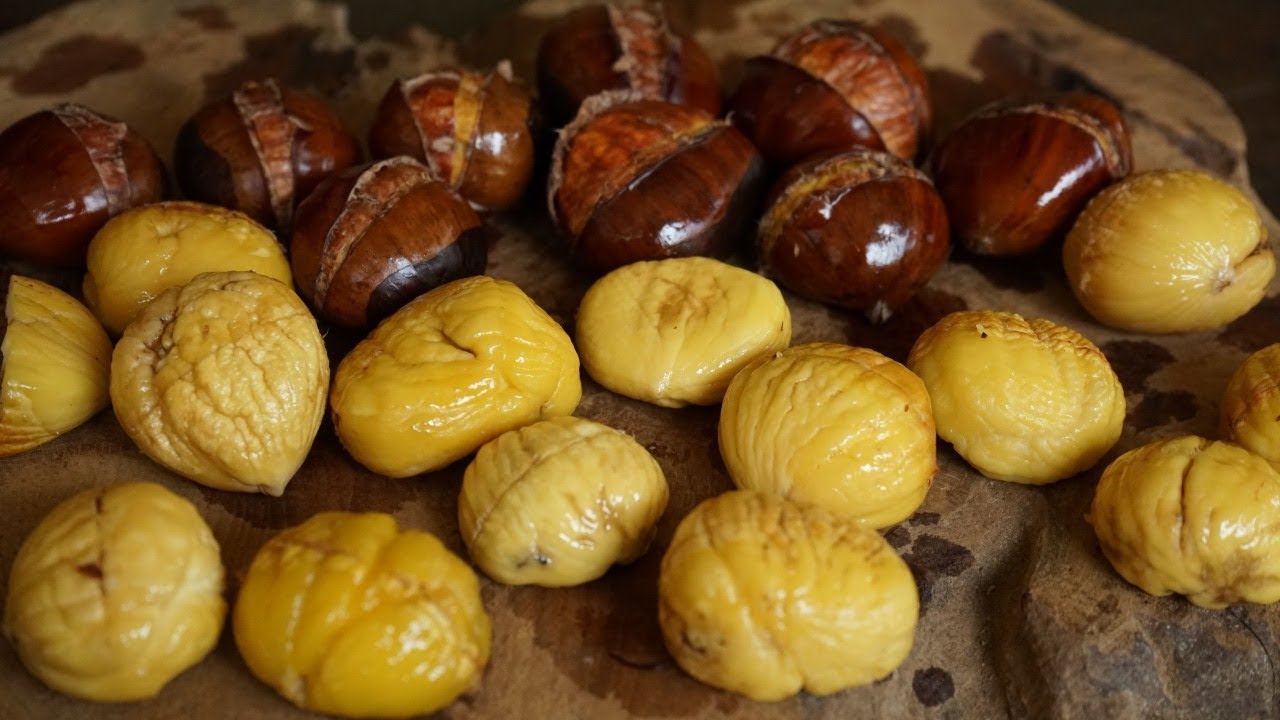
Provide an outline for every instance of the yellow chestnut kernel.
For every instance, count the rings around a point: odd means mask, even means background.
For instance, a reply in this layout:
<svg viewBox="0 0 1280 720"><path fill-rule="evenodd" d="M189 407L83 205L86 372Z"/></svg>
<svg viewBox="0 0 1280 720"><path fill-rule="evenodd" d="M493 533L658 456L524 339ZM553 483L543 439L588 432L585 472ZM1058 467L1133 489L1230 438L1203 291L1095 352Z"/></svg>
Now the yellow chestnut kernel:
<svg viewBox="0 0 1280 720"><path fill-rule="evenodd" d="M253 674L294 704L313 711L351 717L405 717L434 712L478 685L489 656L491 631L474 572L429 533L400 529L390 514L326 512L273 536L257 553L240 588L232 616L236 646Z"/></svg>
<svg viewBox="0 0 1280 720"><path fill-rule="evenodd" d="M1275 258L1267 243L1265 229L1254 205L1238 190L1200 170L1160 170L1131 176L1096 195L1080 216L1064 242L1063 260L1068 280L1077 298L1089 313L1106 325L1135 332L1166 333L1208 330L1225 325L1258 305L1275 271Z"/></svg>
<svg viewBox="0 0 1280 720"><path fill-rule="evenodd" d="M917 589L910 569L877 532L819 508L752 491L733 491L700 503L679 525L662 562L659 578L659 619L666 646L682 669L703 682L765 701L781 700L802 690L822 696L886 677L905 660L911 649L919 611Z"/></svg>
<svg viewBox="0 0 1280 720"><path fill-rule="evenodd" d="M1220 407L1220 432L1223 440L1233 442L1262 457L1276 467L1280 467L1280 343L1262 349L1245 359L1235 371L1228 382Z"/></svg>
<svg viewBox="0 0 1280 720"><path fill-rule="evenodd" d="M1193 436L1184 436L1151 443L1121 455L1102 473L1089 516L1105 556L1122 577L1152 595L1183 594L1195 605L1217 609L1239 601L1264 604L1280 601L1280 475L1263 459L1237 446Z"/></svg>
<svg viewBox="0 0 1280 720"><path fill-rule="evenodd" d="M719 422L719 447L729 473L737 487L771 492L796 501L813 503L873 528L882 528L907 518L922 504L937 470L935 426L929 398L921 381L902 365L872 350L828 343L795 346L769 357L757 358L734 378L725 397Z"/></svg>
<svg viewBox="0 0 1280 720"><path fill-rule="evenodd" d="M328 358L317 324L299 297L287 285L249 271L201 274L185 285L167 290L143 309L126 329L112 356L110 393L119 424L144 453L163 466L198 483L217 489L280 495L305 459L323 418L329 375Z"/></svg>
<svg viewBox="0 0 1280 720"><path fill-rule="evenodd" d="M489 576L502 583L562 586L581 584L600 577L615 563L630 563L647 550L670 494L662 470L652 456L629 435L595 422L563 416L504 433L480 448L464 475L458 509L459 529L472 558Z"/></svg>
<svg viewBox="0 0 1280 720"><path fill-rule="evenodd" d="M113 218L100 229L89 245L83 291L87 303L112 336L119 336L142 308L165 290L185 284L199 274L220 271L253 271L293 287L290 266L281 247L271 232L240 212L196 202L162 202L132 209Z"/></svg>
<svg viewBox="0 0 1280 720"><path fill-rule="evenodd" d="M791 335L790 313L776 284L755 273L710 258L690 257L633 263L613 271L596 282L585 295L577 315L576 339L584 366L593 379L612 392L665 407L719 404L733 376L753 359L788 347Z"/></svg>
<svg viewBox="0 0 1280 720"><path fill-rule="evenodd" d="M349 453L369 470L391 477L405 477L440 469L469 454L502 433L547 418L572 414L582 396L578 357L566 332L513 283L480 276L449 282L412 301L383 322L339 364L330 396L336 434Z"/></svg>
<svg viewBox="0 0 1280 720"><path fill-rule="evenodd" d="M0 458L35 448L84 423L108 404L108 384L111 342L91 313L70 295L40 281L16 275L11 278L5 302L5 328L0 328L0 442Z"/></svg>
<svg viewBox="0 0 1280 720"><path fill-rule="evenodd" d="M1070 477L1093 466L1119 440L1126 410L1124 392L1106 357L1094 344L1074 330L1043 319L1026 320L1015 313L984 311L962 311L947 316L919 336L909 355L908 364L928 389L939 436L979 472L992 479L1031 484L1044 484Z"/></svg>
<svg viewBox="0 0 1280 720"><path fill-rule="evenodd" d="M223 592L224 573L217 542L192 504L155 483L128 483L81 492L60 503L42 519L20 547L9 577L3 629L26 668L49 687L75 697L104 702L135 701L155 696L170 680L208 655L217 642L227 610Z"/></svg>

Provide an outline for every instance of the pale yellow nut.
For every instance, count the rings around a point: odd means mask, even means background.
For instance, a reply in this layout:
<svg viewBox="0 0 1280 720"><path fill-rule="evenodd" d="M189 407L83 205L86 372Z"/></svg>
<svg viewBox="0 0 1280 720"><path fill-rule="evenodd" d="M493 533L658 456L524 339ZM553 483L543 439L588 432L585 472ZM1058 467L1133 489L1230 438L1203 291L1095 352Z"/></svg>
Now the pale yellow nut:
<svg viewBox="0 0 1280 720"><path fill-rule="evenodd" d="M290 265L274 234L242 213L196 202L163 202L129 210L111 219L93 238L88 248L87 271L82 287L86 302L112 335L119 336L141 309L165 290L185 284L199 274L220 271L253 271L292 286Z"/></svg>
<svg viewBox="0 0 1280 720"><path fill-rule="evenodd" d="M731 380L750 360L787 348L791 337L790 313L776 284L753 272L709 258L691 257L634 263L613 271L596 282L585 295L577 314L576 341L586 371L604 387L619 394L665 407L719 404Z"/></svg>
<svg viewBox="0 0 1280 720"><path fill-rule="evenodd" d="M223 592L224 573L217 542L192 504L158 485L146 483L127 483L82 492L56 505L23 542L13 563L4 610L4 632L28 670L51 688L76 697L103 702L133 701L153 697L173 678L202 659L216 645L227 610Z"/></svg>
<svg viewBox="0 0 1280 720"><path fill-rule="evenodd" d="M822 696L886 677L909 655L919 612L917 589L909 567L877 532L813 506L794 503L776 496L749 491L734 491L700 503L679 525L662 562L659 578L659 619L667 648L683 670L705 683L765 701L781 700L802 690Z"/></svg>
<svg viewBox="0 0 1280 720"><path fill-rule="evenodd" d="M1136 332L1165 333L1208 330L1225 325L1250 310L1261 300L1275 271L1275 258L1268 245L1264 226L1254 205L1237 189L1199 170L1162 170L1133 175L1102 192L1088 204L1065 240L1063 251L1064 266L1073 292L1088 312L1105 325Z"/></svg>
<svg viewBox="0 0 1280 720"><path fill-rule="evenodd" d="M921 380L900 364L872 350L828 343L800 345L750 363L733 381L725 397L719 423L719 446L727 469L737 487L774 493L796 501L813 503L874 528L885 527L909 517L923 502L937 469L935 425L929 399Z"/></svg>
<svg viewBox="0 0 1280 720"><path fill-rule="evenodd" d="M0 458L36 448L83 423L109 404L108 385L111 341L91 313L75 299L58 289L33 279L15 275L11 279L5 302L5 328L0 328L0 443Z"/></svg>
<svg viewBox="0 0 1280 720"><path fill-rule="evenodd" d="M124 430L145 454L176 473L213 488L280 495L305 459L323 418L329 378L328 357L316 323L301 299L288 287L275 280L249 272L205 273L183 286L167 290L143 310L128 327L113 352L110 392L115 413Z"/></svg>
<svg viewBox="0 0 1280 720"><path fill-rule="evenodd" d="M273 537L257 553L240 588L233 614L235 643L252 673L297 706L324 713L354 717L406 717L433 712L478 685L489 656L491 631L474 572L429 533L400 529L389 514L322 513Z"/></svg>
<svg viewBox="0 0 1280 720"><path fill-rule="evenodd" d="M1273 603L1280 599L1280 476L1265 460L1235 445L1190 435L1152 443L1123 454L1104 471L1097 488L1089 518L1106 557L1123 578L1152 595L1182 594L1201 607L1220 608L1236 602Z"/></svg>
<svg viewBox="0 0 1280 720"><path fill-rule="evenodd" d="M510 431L481 447L465 472L458 507L459 529L473 561L492 578L507 584L576 585L601 577L614 563L629 563L646 552L670 495L662 470L652 456L629 435L592 421L564 416Z"/></svg>
<svg viewBox="0 0 1280 720"><path fill-rule="evenodd" d="M1126 409L1124 392L1106 357L1094 344L1074 330L1043 319L1026 320L1013 312L963 311L945 317L918 337L907 362L928 388L939 436L983 475L993 479L1032 484L1044 484L1070 477L1093 466L1120 438Z"/></svg>
<svg viewBox="0 0 1280 720"><path fill-rule="evenodd" d="M345 357L336 372L331 397L334 424L341 443L356 460L374 472L391 477L405 477L440 469L467 455L504 432L544 419L571 414L581 398L578 357L566 332L515 284L481 276L458 280L439 287L412 301L383 322Z"/></svg>
<svg viewBox="0 0 1280 720"><path fill-rule="evenodd" d="M1270 462L1273 466L1280 467L1280 343L1259 350L1242 362L1230 378L1220 405L1220 432L1223 439L1240 445Z"/></svg>

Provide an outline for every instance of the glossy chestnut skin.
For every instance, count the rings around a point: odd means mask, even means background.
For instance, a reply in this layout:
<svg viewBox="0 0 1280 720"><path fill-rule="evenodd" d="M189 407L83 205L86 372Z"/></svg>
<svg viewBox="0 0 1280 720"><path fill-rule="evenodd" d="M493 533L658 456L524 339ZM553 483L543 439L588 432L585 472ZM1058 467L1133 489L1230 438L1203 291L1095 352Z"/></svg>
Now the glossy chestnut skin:
<svg viewBox="0 0 1280 720"><path fill-rule="evenodd" d="M748 231L762 186L763 162L750 142L726 122L694 109L648 98L624 91L598 94L584 102L576 119L562 131L554 152L548 190L549 211L578 263L601 273L632 262L690 255L724 256Z"/></svg>
<svg viewBox="0 0 1280 720"><path fill-rule="evenodd" d="M132 207L162 200L168 187L162 162L147 142L123 122L74 104L61 104L18 120L0 135L0 254L44 265L70 268L84 266L88 244L95 233L112 217Z"/></svg>
<svg viewBox="0 0 1280 720"><path fill-rule="evenodd" d="M175 172L182 191L191 199L240 210L268 228L289 231L294 208L324 179L359 160L358 142L325 100L311 94L285 87L270 79L261 82L251 81L242 84L231 96L204 106L180 128L175 149Z"/></svg>
<svg viewBox="0 0 1280 720"><path fill-rule="evenodd" d="M513 78L509 63L503 62L486 74L452 68L435 70L407 80L396 80L385 94L375 114L370 131L369 148L376 159L407 155L424 163L462 197L485 210L506 209L520 200L532 176L534 165L534 118L532 97Z"/></svg>
<svg viewBox="0 0 1280 720"><path fill-rule="evenodd" d="M607 90L633 90L646 96L700 109L712 115L718 115L722 106L715 66L701 46L688 35L671 29L661 5L656 4L625 6L615 4L585 6L567 13L541 40L536 61L538 90L545 116L553 127L561 127L574 117L581 103L588 97Z"/></svg>
<svg viewBox="0 0 1280 720"><path fill-rule="evenodd" d="M336 325L354 329L370 327L419 295L453 280L483 273L488 253L483 224L473 209L417 160L401 156L348 169L322 182L298 208L290 248L292 271L301 295L322 318Z"/></svg>
<svg viewBox="0 0 1280 720"><path fill-rule="evenodd" d="M1090 199L1104 188L1127 175L1132 166L1132 152L1127 129L1120 111L1104 98L1086 94L1069 94L1030 104L997 104L981 109L954 129L938 147L931 161L935 182L945 204L958 241L975 254L1018 255L1032 252L1050 240L1063 235Z"/></svg>
<svg viewBox="0 0 1280 720"><path fill-rule="evenodd" d="M794 291L815 300L865 312L871 322L883 322L933 276L945 260L949 249L949 231L944 205L926 176L895 156L883 152L857 149L843 153L814 157L786 171L771 192L769 208L760 223L758 243L760 270Z"/></svg>

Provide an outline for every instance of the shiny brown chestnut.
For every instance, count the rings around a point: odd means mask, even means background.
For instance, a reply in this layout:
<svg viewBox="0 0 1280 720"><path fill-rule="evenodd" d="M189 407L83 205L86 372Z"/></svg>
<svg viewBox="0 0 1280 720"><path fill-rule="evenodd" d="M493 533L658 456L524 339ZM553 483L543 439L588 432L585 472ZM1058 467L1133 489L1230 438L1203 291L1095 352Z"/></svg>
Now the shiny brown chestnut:
<svg viewBox="0 0 1280 720"><path fill-rule="evenodd" d="M281 86L274 80L244 82L229 97L205 106L184 124L178 133L174 162L178 183L189 198L238 210L269 227L288 232L295 206L324 179L359 160L358 141L324 100L312 94Z"/></svg>
<svg viewBox="0 0 1280 720"><path fill-rule="evenodd" d="M588 97L607 90L633 90L645 96L701 109L712 115L720 114L721 100L715 66L701 46L688 35L671 29L661 4L625 5L614 4L585 6L566 14L540 41L536 63L539 95L547 118L555 128L562 126L574 117L581 103Z"/></svg>
<svg viewBox="0 0 1280 720"><path fill-rule="evenodd" d="M486 269L487 248L483 224L472 208L422 164L406 155L348 169L322 182L297 209L290 250L294 280L302 296L323 319L352 330L372 326L420 294L453 280L480 274Z"/></svg>
<svg viewBox="0 0 1280 720"><path fill-rule="evenodd" d="M757 146L771 166L782 168L821 151L840 151L854 147L884 149L908 161L916 157L930 129L932 114L925 74L903 44L884 30L850 21L822 19L810 23L779 43L770 55L748 59L743 79L729 102L731 119Z"/></svg>
<svg viewBox="0 0 1280 720"><path fill-rule="evenodd" d="M1029 104L995 104L979 110L954 129L938 147L932 159L933 178L945 204L956 239L975 254L1014 255L1030 253L1066 231L1089 200L1107 186L1127 175L1132 166L1132 152L1127 127L1119 110L1104 98L1088 94L1068 94Z"/></svg>
<svg viewBox="0 0 1280 720"><path fill-rule="evenodd" d="M83 266L89 241L110 218L132 207L162 200L167 184L163 165L151 146L125 123L76 104L60 104L20 119L0 134L0 254L49 266L72 267Z"/></svg>
<svg viewBox="0 0 1280 720"><path fill-rule="evenodd" d="M693 108L645 98L631 91L610 91L587 99L575 120L561 132L554 151L548 189L549 211L578 262L595 271L604 272L632 262L690 255L723 256L747 232L762 185L763 162L751 143L728 123Z"/></svg>
<svg viewBox="0 0 1280 720"><path fill-rule="evenodd" d="M375 159L407 155L427 164L433 172L464 198L483 209L498 210L513 206L522 196L532 175L534 164L534 139L531 95L513 79L510 63L503 61L492 72L485 74L452 68L439 69L408 80L396 80L384 96L373 119L368 144Z"/></svg>
<svg viewBox="0 0 1280 720"><path fill-rule="evenodd" d="M815 157L791 168L780 178L771 193L769 208L760 223L758 245L760 270L797 293L819 301L865 312L871 322L884 322L935 274L946 258L949 247L948 221L942 201L925 175L890 153L855 148L845 153Z"/></svg>

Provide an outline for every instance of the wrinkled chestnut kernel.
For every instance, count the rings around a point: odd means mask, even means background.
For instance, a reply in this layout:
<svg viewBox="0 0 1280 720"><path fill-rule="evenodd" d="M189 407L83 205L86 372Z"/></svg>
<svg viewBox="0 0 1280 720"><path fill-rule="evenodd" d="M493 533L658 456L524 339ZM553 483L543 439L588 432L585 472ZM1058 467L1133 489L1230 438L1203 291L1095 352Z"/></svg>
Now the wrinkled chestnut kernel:
<svg viewBox="0 0 1280 720"><path fill-rule="evenodd" d="M759 225L759 260L761 271L805 297L865 312L872 322L883 322L933 276L945 259L950 245L945 208L926 175L888 153L859 149L845 153L815 158L796 166L782 176L773 190L768 210Z"/></svg>
<svg viewBox="0 0 1280 720"><path fill-rule="evenodd" d="M1030 104L995 104L982 109L961 123L940 145L931 159L935 182L947 208L955 236L968 250L979 254L1014 255L1029 253L1065 233L1088 201L1105 187L1128 174L1133 164L1129 136L1121 112L1105 98L1085 94L1069 94Z"/></svg>
<svg viewBox="0 0 1280 720"><path fill-rule="evenodd" d="M572 119L585 98L607 90L632 90L644 96L698 108L714 115L719 114L721 103L715 67L703 49L688 35L671 29L662 6L656 3L626 6L611 4L582 7L569 13L541 39L537 59L537 80L539 95L547 117L554 127L560 127Z"/></svg>
<svg viewBox="0 0 1280 720"><path fill-rule="evenodd" d="M0 252L16 258L46 265L69 267L83 266L87 245L96 231L112 217L132 207L162 200L167 188L163 164L147 142L123 122L69 102L20 119L0 134Z"/></svg>
<svg viewBox="0 0 1280 720"><path fill-rule="evenodd" d="M314 95L280 86L274 79L245 82L229 97L205 106L181 127L175 149L175 170L180 187L189 198L238 210L269 227L288 232L295 206L324 179L358 161L360 152L355 138L324 100Z"/></svg>
<svg viewBox="0 0 1280 720"><path fill-rule="evenodd" d="M488 250L482 224L472 208L418 161L402 156L349 169L323 182L298 208L291 246L291 259L295 281L302 295L321 317L342 327L361 328L373 325L422 293L453 280L483 273Z"/></svg>
<svg viewBox="0 0 1280 720"><path fill-rule="evenodd" d="M460 195L481 208L493 210L508 208L521 198L529 182L534 166L534 133L532 126L532 97L513 77L509 62L504 61L488 74L448 68L429 72L408 80L396 80L384 95L373 120L369 138L370 151L377 159L406 154L424 163Z"/></svg>
<svg viewBox="0 0 1280 720"><path fill-rule="evenodd" d="M644 98L633 92L617 91L597 95L584 102L577 118L562 131L554 151L548 190L549 211L577 260L594 271L604 272L631 262L692 255L723 256L747 231L762 184L763 164L753 145L729 124L696 109Z"/></svg>

